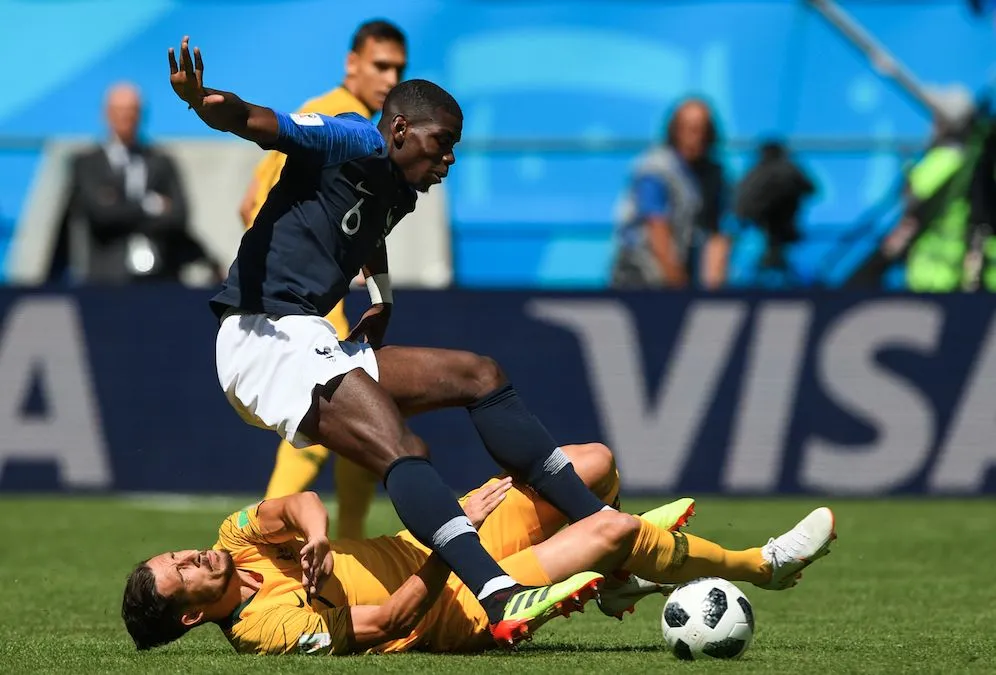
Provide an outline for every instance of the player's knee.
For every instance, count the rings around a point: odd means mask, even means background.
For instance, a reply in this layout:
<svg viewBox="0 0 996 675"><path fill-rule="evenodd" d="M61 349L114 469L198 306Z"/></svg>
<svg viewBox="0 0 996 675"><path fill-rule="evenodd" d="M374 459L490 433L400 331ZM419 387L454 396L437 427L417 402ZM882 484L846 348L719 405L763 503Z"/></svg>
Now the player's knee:
<svg viewBox="0 0 996 675"><path fill-rule="evenodd" d="M620 548L630 546L640 530L639 520L634 516L616 511L603 511L589 517L597 522L592 524L592 530L606 552L616 551Z"/></svg>
<svg viewBox="0 0 996 675"><path fill-rule="evenodd" d="M584 474L588 476L592 485L601 481L617 472L612 452L605 444L595 442L583 445L578 461L574 461L576 468L579 461L583 466Z"/></svg>
<svg viewBox="0 0 996 675"><path fill-rule="evenodd" d="M567 452L576 472L585 484L601 499L609 504L615 498L619 488L619 476L613 454L607 446L601 443L590 443L569 448Z"/></svg>

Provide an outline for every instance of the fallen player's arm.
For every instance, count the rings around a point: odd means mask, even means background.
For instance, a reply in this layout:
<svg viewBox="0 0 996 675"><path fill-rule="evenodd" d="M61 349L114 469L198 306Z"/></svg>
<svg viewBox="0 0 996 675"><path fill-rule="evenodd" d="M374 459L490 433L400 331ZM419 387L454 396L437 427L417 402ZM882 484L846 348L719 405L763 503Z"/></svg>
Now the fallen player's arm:
<svg viewBox="0 0 996 675"><path fill-rule="evenodd" d="M269 543L279 543L293 539L299 536L308 541L327 537L328 527L328 512L318 495L312 490L283 497L264 501L258 506L257 515L260 533Z"/></svg>
<svg viewBox="0 0 996 675"><path fill-rule="evenodd" d="M432 553L417 573L408 578L390 597L385 604L377 606L350 606L354 648L358 650L370 648L387 641L403 638L411 633L428 610L438 598L446 584L450 569L437 554Z"/></svg>

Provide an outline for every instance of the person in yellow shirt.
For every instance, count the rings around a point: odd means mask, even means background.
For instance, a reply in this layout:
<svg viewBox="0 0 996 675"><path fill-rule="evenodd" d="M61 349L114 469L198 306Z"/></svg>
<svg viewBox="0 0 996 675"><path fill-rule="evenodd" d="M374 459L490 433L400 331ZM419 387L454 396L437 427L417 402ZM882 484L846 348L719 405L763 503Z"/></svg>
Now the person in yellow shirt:
<svg viewBox="0 0 996 675"><path fill-rule="evenodd" d="M316 113L331 116L352 111L369 118L381 110L388 92L402 79L406 65L406 40L402 31L395 25L381 19L363 23L355 32L345 66L345 78L342 85L304 103L297 113ZM335 470L338 509L337 538L359 539L363 537L363 524L375 491L377 476L337 455ZM266 500L300 492L310 487L328 458L329 450L319 445L298 449L283 440L278 447L276 463L265 494ZM272 188L279 180L287 155L270 150L258 165L240 206L240 215L246 228L250 227ZM341 301L327 317L342 340L349 334L349 325Z"/></svg>
<svg viewBox="0 0 996 675"><path fill-rule="evenodd" d="M328 541L327 513L318 496L310 492L267 501L227 517L212 549L162 553L139 565L127 580L121 615L139 651L166 644L198 625L215 622L239 653L337 655L367 652L472 652L494 647L497 635L472 593L432 554L406 533L362 541ZM501 625L530 635L548 620L577 610L595 594L603 614L619 617L642 597L671 590L671 585L710 575L749 583L778 591L795 585L803 568L827 554L836 535L833 515L828 508L816 509L788 532L761 547L734 552L679 530L693 513L694 500L685 498L638 516L607 509L564 528L565 517L526 488L515 487L508 477L492 479L460 501L487 549L516 580L536 586L512 596ZM584 482L607 503L616 499L620 485L611 452L599 443L564 447ZM523 620L516 612L536 605L542 610Z"/></svg>

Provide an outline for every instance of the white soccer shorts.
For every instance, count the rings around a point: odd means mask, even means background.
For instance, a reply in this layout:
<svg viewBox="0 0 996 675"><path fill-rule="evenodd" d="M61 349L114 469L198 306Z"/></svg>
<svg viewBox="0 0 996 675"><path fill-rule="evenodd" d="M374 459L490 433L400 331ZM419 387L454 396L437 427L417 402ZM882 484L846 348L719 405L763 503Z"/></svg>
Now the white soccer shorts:
<svg viewBox="0 0 996 675"><path fill-rule="evenodd" d="M374 350L366 344L339 341L335 329L326 319L316 316L293 315L277 318L262 314L236 314L225 317L220 326L216 342L216 362L219 380L228 400L243 419L252 425L275 431L297 448L306 447L314 443L298 431L299 425L311 406L314 386L326 383L335 377L360 368L377 381L379 373Z"/></svg>

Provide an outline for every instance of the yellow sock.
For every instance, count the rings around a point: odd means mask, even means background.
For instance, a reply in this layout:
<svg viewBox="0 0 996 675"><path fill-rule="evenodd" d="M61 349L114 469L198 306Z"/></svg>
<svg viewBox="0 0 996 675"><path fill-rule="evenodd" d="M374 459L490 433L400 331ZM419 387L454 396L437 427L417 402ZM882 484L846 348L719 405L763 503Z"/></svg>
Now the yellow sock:
<svg viewBox="0 0 996 675"><path fill-rule="evenodd" d="M624 567L638 576L659 583L680 583L703 577L720 577L731 581L766 582L771 573L758 548L741 551L729 551L708 540L679 532L671 533L641 519L641 527Z"/></svg>
<svg viewBox="0 0 996 675"><path fill-rule="evenodd" d="M533 546L529 546L499 561L499 564L507 574L520 583L527 586L546 586L553 583L541 564Z"/></svg>
<svg viewBox="0 0 996 675"><path fill-rule="evenodd" d="M337 455L335 466L335 478L338 504L337 539L362 539L364 535L364 523L374 496L378 479L376 475L348 460Z"/></svg>
<svg viewBox="0 0 996 675"><path fill-rule="evenodd" d="M272 499L302 492L310 487L318 475L328 456L329 452L327 448L319 445L298 449L286 441L282 441L277 452L276 463L265 495L265 499Z"/></svg>

